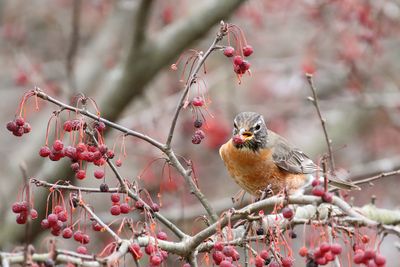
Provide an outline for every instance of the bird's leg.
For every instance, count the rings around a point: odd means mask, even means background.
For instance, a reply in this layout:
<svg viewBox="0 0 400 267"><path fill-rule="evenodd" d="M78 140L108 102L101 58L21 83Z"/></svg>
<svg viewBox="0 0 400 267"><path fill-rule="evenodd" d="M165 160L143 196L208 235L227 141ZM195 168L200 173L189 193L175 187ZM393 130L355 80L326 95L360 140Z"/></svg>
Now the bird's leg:
<svg viewBox="0 0 400 267"><path fill-rule="evenodd" d="M241 201L243 200L245 193L245 191L243 190L239 190L231 199L233 204L234 204L240 200Z"/></svg>
<svg viewBox="0 0 400 267"><path fill-rule="evenodd" d="M257 202L261 200L263 200L272 196L273 196L272 186L270 183L266 188L261 191L260 197L255 200L255 202Z"/></svg>

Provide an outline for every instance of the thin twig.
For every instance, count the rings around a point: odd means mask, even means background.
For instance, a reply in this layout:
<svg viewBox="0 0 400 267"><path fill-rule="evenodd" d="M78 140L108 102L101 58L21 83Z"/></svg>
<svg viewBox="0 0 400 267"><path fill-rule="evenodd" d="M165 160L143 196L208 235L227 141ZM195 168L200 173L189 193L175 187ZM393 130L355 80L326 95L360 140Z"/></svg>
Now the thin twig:
<svg viewBox="0 0 400 267"><path fill-rule="evenodd" d="M371 177L359 180L353 182L353 184L358 185L366 183L371 183L371 182L382 178L391 176L398 175L400 174L400 169L398 170L397 170L389 172L385 172Z"/></svg>
<svg viewBox="0 0 400 267"><path fill-rule="evenodd" d="M57 189L73 191L87 192L94 193L104 193L98 188L81 187L70 185L65 185L59 184L49 183L45 181L36 179L31 177L30 181L38 187L43 187ZM113 193L121 191L121 189L116 187L117 188L109 188L107 192L109 193Z"/></svg>
<svg viewBox="0 0 400 267"><path fill-rule="evenodd" d="M319 118L323 129L324 134L328 149L329 156L330 168L331 173L335 173L335 167L332 149L331 143L332 143L331 139L329 137L326 127L326 120L322 116L319 105L315 86L312 78L312 74L307 73L306 76L308 82L313 95L313 96L308 98L314 105L316 109Z"/></svg>
<svg viewBox="0 0 400 267"><path fill-rule="evenodd" d="M23 161L19 166L22 173L23 179L24 188L26 191L26 201L28 204L27 217L27 221L25 227L25 236L24 257L24 261L27 263L29 252L29 246L31 242L31 215L30 217L32 206L31 208L30 193L30 187L29 178L27 172L27 167L26 165Z"/></svg>

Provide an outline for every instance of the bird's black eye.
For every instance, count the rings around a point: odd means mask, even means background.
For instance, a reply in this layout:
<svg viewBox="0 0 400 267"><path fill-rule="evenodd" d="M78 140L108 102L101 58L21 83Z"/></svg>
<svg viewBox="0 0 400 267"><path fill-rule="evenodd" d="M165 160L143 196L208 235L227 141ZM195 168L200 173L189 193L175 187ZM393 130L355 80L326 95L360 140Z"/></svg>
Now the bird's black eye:
<svg viewBox="0 0 400 267"><path fill-rule="evenodd" d="M257 131L261 129L261 125L259 124L258 123L255 127L256 132Z"/></svg>

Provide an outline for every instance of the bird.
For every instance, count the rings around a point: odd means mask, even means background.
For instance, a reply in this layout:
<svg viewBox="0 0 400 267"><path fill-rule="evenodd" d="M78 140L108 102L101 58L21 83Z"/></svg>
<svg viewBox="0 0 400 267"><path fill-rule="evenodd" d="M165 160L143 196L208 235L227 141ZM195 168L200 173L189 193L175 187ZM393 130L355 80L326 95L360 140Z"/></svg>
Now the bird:
<svg viewBox="0 0 400 267"><path fill-rule="evenodd" d="M230 175L239 186L247 192L254 196L258 196L269 187L274 195L285 191L290 195L304 193L304 189L316 178L315 174L320 168L302 151L288 142L285 138L267 128L266 124L262 115L255 112L241 112L234 119L232 137L224 144L220 148L219 153ZM358 187L349 182L333 177L328 179L330 184L341 189L345 189L350 190Z"/></svg>

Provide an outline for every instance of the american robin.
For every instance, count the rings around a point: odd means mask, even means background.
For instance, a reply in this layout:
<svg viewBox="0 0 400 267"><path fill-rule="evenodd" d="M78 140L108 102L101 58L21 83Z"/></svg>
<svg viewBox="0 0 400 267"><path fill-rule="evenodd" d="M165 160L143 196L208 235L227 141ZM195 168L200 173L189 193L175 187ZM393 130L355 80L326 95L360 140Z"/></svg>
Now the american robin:
<svg viewBox="0 0 400 267"><path fill-rule="evenodd" d="M263 116L254 112L242 112L235 117L234 122L233 137L220 148L219 152L229 173L239 186L252 195L258 196L269 184L274 194L276 194L286 188L287 192L290 194L298 193L314 179L313 174L318 170L318 166L306 155L299 149L289 144L287 140L272 131L267 129ZM348 182L331 178L329 182L334 186L345 189L352 189L356 186Z"/></svg>

